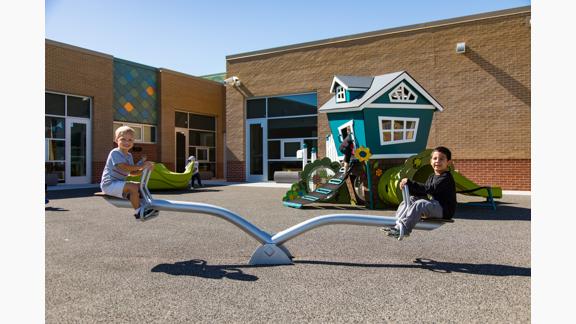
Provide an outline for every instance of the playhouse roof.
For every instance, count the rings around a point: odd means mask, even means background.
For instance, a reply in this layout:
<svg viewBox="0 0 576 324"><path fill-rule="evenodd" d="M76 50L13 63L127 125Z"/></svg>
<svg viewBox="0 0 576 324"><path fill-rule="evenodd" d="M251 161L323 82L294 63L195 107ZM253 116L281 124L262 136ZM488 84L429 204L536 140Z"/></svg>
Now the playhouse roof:
<svg viewBox="0 0 576 324"><path fill-rule="evenodd" d="M374 77L354 76L340 75L336 75L333 80L331 88L329 93L334 93L336 84L343 86L346 90L359 90L364 91L370 88L373 81Z"/></svg>
<svg viewBox="0 0 576 324"><path fill-rule="evenodd" d="M361 110L365 108L380 96L402 81L405 81L417 90L432 104L431 108L443 111L443 107L424 89L405 71L400 71L372 77L366 77L344 76L336 75L333 80L331 87L331 93L333 92L336 82L349 90L360 90L365 92L362 96L351 101L338 103L336 101L336 96L331 97L318 111L330 112L351 111ZM366 86L370 79L370 85Z"/></svg>

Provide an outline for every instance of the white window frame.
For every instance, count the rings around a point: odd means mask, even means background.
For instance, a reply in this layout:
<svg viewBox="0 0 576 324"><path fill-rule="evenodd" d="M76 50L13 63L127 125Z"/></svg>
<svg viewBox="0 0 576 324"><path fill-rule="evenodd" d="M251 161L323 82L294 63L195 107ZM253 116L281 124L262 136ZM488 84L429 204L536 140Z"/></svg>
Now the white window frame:
<svg viewBox="0 0 576 324"><path fill-rule="evenodd" d="M346 102L346 98L345 91L344 87L343 87L339 85L339 86L336 87L336 102L340 103L341 102Z"/></svg>
<svg viewBox="0 0 576 324"><path fill-rule="evenodd" d="M389 98L390 102L405 103L416 103L418 98L418 96L415 91L404 82L402 82L395 88L389 94ZM403 88L407 88L409 92L409 94L413 94L414 95L414 99L404 99L403 97L399 98L401 99L393 98L393 95L399 92L403 94Z"/></svg>
<svg viewBox="0 0 576 324"><path fill-rule="evenodd" d="M143 124L129 123L117 121L112 122L115 124L119 124L121 126L128 126L132 128L136 128L140 129L140 138L134 138L134 142L136 143L151 144L155 144L158 142L151 142L143 141L142 136L143 138L144 131L144 127L152 127L156 128L156 137L158 136L157 127L154 125Z"/></svg>
<svg viewBox="0 0 576 324"><path fill-rule="evenodd" d="M378 116L378 122L380 138L380 146L406 143L415 142L417 137L417 132L419 125L419 118L413 118L390 116ZM394 140L394 132L399 130L394 130L394 121L402 121L404 125L409 121L415 122L415 129L406 129L405 126L402 128L403 136L403 140ZM384 130L382 126L382 121L386 121L391 121L391 130ZM384 137L383 135L385 131L391 133L391 141L384 141ZM406 132L412 130L414 131L414 135L412 139L406 139Z"/></svg>
<svg viewBox="0 0 576 324"><path fill-rule="evenodd" d="M354 126L354 120L349 120L349 121L338 127L338 137L341 143L342 141L343 143L344 138L342 138L342 130L349 126L350 126L352 138L354 141L355 143Z"/></svg>

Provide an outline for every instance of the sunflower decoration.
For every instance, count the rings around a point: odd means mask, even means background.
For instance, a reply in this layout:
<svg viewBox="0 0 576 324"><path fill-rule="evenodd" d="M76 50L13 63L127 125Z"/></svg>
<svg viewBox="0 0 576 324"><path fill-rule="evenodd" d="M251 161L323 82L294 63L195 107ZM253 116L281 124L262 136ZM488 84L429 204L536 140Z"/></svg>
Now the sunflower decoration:
<svg viewBox="0 0 576 324"><path fill-rule="evenodd" d="M364 162L369 160L372 155L369 148L365 147L362 146L355 150L355 156L360 162Z"/></svg>

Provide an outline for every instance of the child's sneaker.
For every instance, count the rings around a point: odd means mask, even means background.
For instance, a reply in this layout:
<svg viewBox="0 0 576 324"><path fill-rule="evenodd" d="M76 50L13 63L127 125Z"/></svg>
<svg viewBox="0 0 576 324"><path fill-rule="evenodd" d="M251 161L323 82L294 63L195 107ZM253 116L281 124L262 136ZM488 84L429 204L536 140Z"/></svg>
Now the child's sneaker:
<svg viewBox="0 0 576 324"><path fill-rule="evenodd" d="M394 227L386 227L382 229L387 232L387 235L398 239L398 240L402 240L405 237L409 236L409 233L406 233L406 230L403 224L399 223Z"/></svg>
<svg viewBox="0 0 576 324"><path fill-rule="evenodd" d="M159 212L158 210L152 209L145 209L141 216L141 209L142 207L138 208L140 209L137 209L135 214L134 215L136 219L139 219L144 221L152 218L158 216Z"/></svg>

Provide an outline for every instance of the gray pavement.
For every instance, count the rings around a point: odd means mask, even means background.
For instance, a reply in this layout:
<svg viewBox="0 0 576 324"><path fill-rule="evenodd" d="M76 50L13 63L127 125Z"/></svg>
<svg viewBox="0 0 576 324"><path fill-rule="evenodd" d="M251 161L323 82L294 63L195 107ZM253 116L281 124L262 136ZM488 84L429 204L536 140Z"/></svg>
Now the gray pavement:
<svg viewBox="0 0 576 324"><path fill-rule="evenodd" d="M46 323L161 323L204 322L208 323L281 322L342 323L359 322L422 323L530 323L530 242L530 196L506 195L495 211L485 207L459 205L455 222L430 232L414 231L412 236L400 242L387 237L376 227L337 225L318 228L294 239L286 244L295 257L295 264L288 266L254 267L246 264L258 243L230 223L208 215L164 212L158 218L142 223L134 220L131 210L116 208L92 194L97 188L47 192L51 200L46 209ZM287 189L238 186L213 186L190 192L172 192L154 193L155 198L210 203L232 210L271 234L313 217L340 212L339 208L297 210L281 206L281 198ZM375 211L348 208L347 213L378 215L394 215L394 210ZM458 196L459 202L476 201L480 199Z"/></svg>

